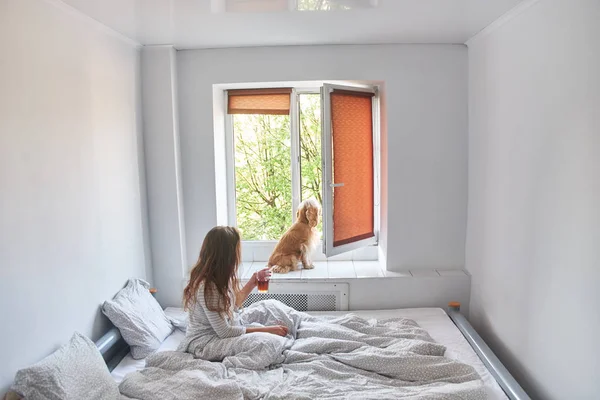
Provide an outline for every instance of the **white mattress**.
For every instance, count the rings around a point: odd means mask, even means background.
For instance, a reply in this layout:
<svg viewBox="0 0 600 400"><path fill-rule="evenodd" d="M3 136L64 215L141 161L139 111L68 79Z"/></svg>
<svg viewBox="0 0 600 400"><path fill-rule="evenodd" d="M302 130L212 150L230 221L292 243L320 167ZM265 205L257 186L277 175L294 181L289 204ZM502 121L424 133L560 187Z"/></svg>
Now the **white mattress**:
<svg viewBox="0 0 600 400"><path fill-rule="evenodd" d="M447 347L446 356L473 366L482 378L486 387L489 400L504 400L508 399L493 377L454 324L443 310L439 308L417 308L413 309L383 310L361 311L353 311L351 312L365 318L375 318L379 319L401 317L413 319L431 335L433 339ZM144 368L145 360L134 360L129 353L112 372L112 376L117 382L121 382L128 373ZM175 350L186 334L177 329L163 342L158 351L164 351ZM165 313L174 317L181 317L183 310L176 308L166 308ZM312 315L342 315L349 312L313 312Z"/></svg>
<svg viewBox="0 0 600 400"><path fill-rule="evenodd" d="M128 353L111 373L116 382L119 383L123 380L126 375L137 370L142 370L145 366L145 359L136 360L132 358L131 353ZM185 333L178 329L175 329L171 335L165 339L157 351L172 351L176 350L179 344L185 337ZM168 317L169 316L177 320L183 320L186 314L183 309L170 307L164 310Z"/></svg>

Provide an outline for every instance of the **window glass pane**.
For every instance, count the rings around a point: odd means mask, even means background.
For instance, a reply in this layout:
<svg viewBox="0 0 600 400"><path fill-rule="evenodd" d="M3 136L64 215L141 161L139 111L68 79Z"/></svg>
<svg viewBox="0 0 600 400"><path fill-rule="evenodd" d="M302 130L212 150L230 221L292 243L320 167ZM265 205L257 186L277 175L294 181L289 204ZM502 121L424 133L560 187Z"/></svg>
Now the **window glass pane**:
<svg viewBox="0 0 600 400"><path fill-rule="evenodd" d="M319 204L322 204L322 180L321 147L321 105L320 94L299 94L300 116L299 120L300 132L301 192L301 201L312 197L318 200ZM316 230L322 232L322 224L321 220Z"/></svg>
<svg viewBox="0 0 600 400"><path fill-rule="evenodd" d="M290 129L290 115L262 115L240 114L233 116L233 123L235 150L235 176L237 221L243 240L277 240L288 229L292 222L291 156Z"/></svg>

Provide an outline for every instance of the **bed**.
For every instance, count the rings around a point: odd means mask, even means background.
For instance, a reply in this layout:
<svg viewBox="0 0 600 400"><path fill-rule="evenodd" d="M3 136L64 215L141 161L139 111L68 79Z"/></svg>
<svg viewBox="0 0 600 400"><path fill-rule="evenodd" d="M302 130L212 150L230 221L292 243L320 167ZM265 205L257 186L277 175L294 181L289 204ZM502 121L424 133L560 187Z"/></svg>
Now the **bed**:
<svg viewBox="0 0 600 400"><path fill-rule="evenodd" d="M445 356L473 366L484 382L487 398L494 400L516 399L521 400L528 399L527 396L499 362L460 313L458 304L449 309L448 313L439 308L424 308L389 310L355 311L351 313L367 319L409 318L413 320L428 332L435 341L447 347ZM114 354L106 359L108 364L112 363L114 367L111 374L115 381L121 382L127 374L143 369L145 365L145 359L135 360L128 353L124 357ZM160 346L159 352L175 350L185 335L181 330L176 329ZM101 352L107 353L118 344L118 337L110 334L97 342ZM180 319L186 314L179 308L167 308L164 313L176 319ZM308 314L318 316L322 315L337 316L346 314L349 312L313 312Z"/></svg>
<svg viewBox="0 0 600 400"><path fill-rule="evenodd" d="M35 393L63 393L62 398L132 399L159 400L170 398L179 400L196 399L200 395L208 398L237 399L280 399L299 398L362 399L369 398L388 399L407 398L423 400L436 399L499 399L524 400L530 399L460 312L460 303L450 303L447 312L439 308L357 311L300 312L302 305L296 306L274 299L250 299L240 314L241 323L247 326L285 325L290 331L285 337L260 333L215 342L213 346L200 347L203 356L196 358L191 353L175 351L185 337L186 313L178 308L161 309L146 281L132 278L114 298L105 302L102 309L114 326L95 343L76 331L67 343L36 364L17 371L13 388L6 398L37 398ZM95 382L93 389L85 383L90 380Z"/></svg>

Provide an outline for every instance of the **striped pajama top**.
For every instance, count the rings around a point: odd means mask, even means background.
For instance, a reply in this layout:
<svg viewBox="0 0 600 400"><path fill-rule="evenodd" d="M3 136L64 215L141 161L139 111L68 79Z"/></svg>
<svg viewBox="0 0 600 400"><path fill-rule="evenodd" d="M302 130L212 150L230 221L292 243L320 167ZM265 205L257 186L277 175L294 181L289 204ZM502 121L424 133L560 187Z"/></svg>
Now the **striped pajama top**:
<svg viewBox="0 0 600 400"><path fill-rule="evenodd" d="M232 301L230 308L231 317L209 310L205 299L203 283L199 288L196 303L188 310L189 321L185 338L180 345L178 351L190 351L190 347L195 347L202 346L212 339L217 338L228 338L240 336L246 333L246 328L241 325L238 313L239 311L235 305L235 294L230 290L230 298ZM208 302L216 305L218 301L217 295L208 296Z"/></svg>

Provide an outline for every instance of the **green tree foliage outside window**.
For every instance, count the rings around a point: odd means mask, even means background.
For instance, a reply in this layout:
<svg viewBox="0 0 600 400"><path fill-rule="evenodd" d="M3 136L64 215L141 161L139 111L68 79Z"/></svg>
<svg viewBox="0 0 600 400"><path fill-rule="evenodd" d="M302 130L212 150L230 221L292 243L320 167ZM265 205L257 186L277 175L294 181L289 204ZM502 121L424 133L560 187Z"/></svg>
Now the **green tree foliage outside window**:
<svg viewBox="0 0 600 400"><path fill-rule="evenodd" d="M234 115L236 197L237 223L244 240L277 240L291 224L292 210L291 181L290 120L289 116L271 115Z"/></svg>
<svg viewBox="0 0 600 400"><path fill-rule="evenodd" d="M297 5L297 9L301 11L321 11L326 10L324 11L337 10L347 10L351 8L351 7L344 5L337 4L336 2L332 2L328 0L298 0Z"/></svg>

